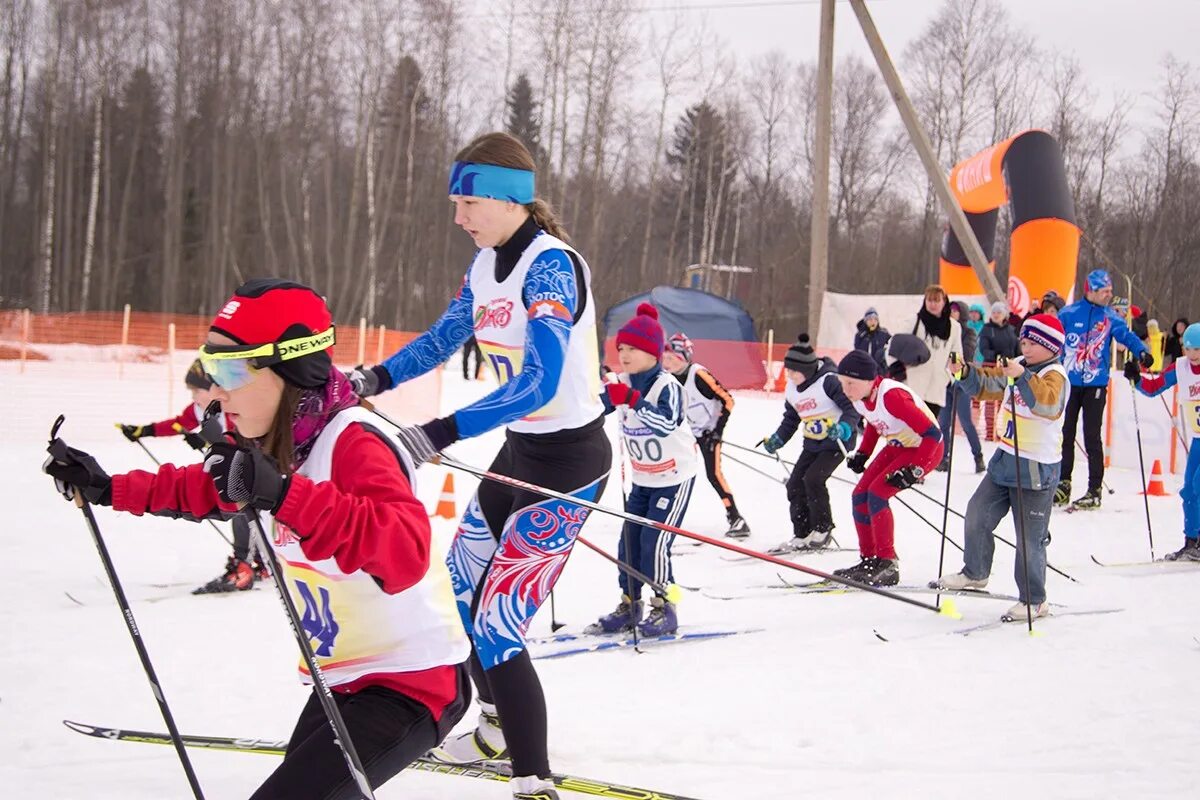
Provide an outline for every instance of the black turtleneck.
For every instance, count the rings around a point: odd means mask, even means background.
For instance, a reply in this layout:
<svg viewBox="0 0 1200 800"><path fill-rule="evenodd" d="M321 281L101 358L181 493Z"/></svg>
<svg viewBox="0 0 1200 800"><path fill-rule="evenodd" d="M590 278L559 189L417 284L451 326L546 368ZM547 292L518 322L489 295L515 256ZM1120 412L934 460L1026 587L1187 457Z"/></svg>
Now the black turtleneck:
<svg viewBox="0 0 1200 800"><path fill-rule="evenodd" d="M494 248L496 254L495 269L495 278L497 282L503 282L511 274L522 254L541 230L531 215L510 237L507 241Z"/></svg>

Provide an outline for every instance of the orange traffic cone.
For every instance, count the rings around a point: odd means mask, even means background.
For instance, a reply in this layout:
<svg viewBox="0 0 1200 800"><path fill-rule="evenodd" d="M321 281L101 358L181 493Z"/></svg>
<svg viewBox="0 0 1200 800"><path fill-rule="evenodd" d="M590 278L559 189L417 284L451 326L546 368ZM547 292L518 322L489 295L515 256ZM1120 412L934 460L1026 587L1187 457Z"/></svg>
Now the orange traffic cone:
<svg viewBox="0 0 1200 800"><path fill-rule="evenodd" d="M1162 468L1161 461L1157 459L1154 462L1150 479L1146 491L1138 494L1144 494L1150 496L1159 496L1163 497L1172 496L1165 489L1162 478Z"/></svg>
<svg viewBox="0 0 1200 800"><path fill-rule="evenodd" d="M440 496L433 516L448 519L455 519L458 517L455 505L455 493L452 473L448 473L445 478Z"/></svg>
<svg viewBox="0 0 1200 800"><path fill-rule="evenodd" d="M775 382L774 389L775 392L782 392L786 391L787 385L787 373L786 368L781 367L780 372Z"/></svg>

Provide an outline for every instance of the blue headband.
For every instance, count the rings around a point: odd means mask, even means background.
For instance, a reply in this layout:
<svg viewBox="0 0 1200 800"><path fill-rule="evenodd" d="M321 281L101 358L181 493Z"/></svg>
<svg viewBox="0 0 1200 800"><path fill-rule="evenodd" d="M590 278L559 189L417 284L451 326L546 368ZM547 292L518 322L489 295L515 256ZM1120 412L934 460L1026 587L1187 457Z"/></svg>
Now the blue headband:
<svg viewBox="0 0 1200 800"><path fill-rule="evenodd" d="M533 171L509 168L495 165L455 161L450 172L448 195L481 197L513 202L524 205L534 202L534 175Z"/></svg>

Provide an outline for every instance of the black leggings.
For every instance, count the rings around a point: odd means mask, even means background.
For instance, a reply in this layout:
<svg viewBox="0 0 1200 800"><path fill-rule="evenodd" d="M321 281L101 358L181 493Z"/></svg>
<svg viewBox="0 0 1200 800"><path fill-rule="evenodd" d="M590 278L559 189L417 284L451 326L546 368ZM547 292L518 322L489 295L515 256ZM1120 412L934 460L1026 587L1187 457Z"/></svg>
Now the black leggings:
<svg viewBox="0 0 1200 800"><path fill-rule="evenodd" d="M1081 411L1083 418L1083 435L1088 464L1088 492L1098 492L1103 482L1105 465L1102 432L1102 426L1107 398L1107 386L1091 387L1071 386L1064 417L1061 480L1070 481L1074 467L1076 431Z"/></svg>
<svg viewBox="0 0 1200 800"><path fill-rule="evenodd" d="M786 485L794 536L805 537L814 531L830 531L833 525L827 482L832 472L844 458L841 452L832 450L804 450L798 458Z"/></svg>
<svg viewBox="0 0 1200 800"><path fill-rule="evenodd" d="M705 439L697 442L705 465L707 478L725 506L727 518L731 522L740 517L731 489L723 474L721 467L721 441L712 439Z"/></svg>
<svg viewBox="0 0 1200 800"><path fill-rule="evenodd" d="M470 702L470 687L463 664L458 666L458 695L436 722L426 705L391 689L373 685L351 694L334 693L334 697L372 788L377 788L438 744L462 717ZM252 796L250 800L350 800L360 797L341 750L334 742L332 729L314 691L303 709L288 744L284 760Z"/></svg>

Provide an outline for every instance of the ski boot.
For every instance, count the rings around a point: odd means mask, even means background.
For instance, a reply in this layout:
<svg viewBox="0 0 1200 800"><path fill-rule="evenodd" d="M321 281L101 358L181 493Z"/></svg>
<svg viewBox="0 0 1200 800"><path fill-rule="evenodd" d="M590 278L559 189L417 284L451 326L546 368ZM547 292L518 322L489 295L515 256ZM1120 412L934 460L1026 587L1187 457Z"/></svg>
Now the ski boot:
<svg viewBox="0 0 1200 800"><path fill-rule="evenodd" d="M429 751L429 756L434 760L450 764L463 764L489 760L500 760L508 758L506 743L497 712L494 704L479 700L481 711L474 731L449 737L439 746Z"/></svg>
<svg viewBox="0 0 1200 800"><path fill-rule="evenodd" d="M1075 510L1091 510L1100 508L1102 500L1101 494L1099 490L1089 489L1085 494L1072 503L1071 508Z"/></svg>
<svg viewBox="0 0 1200 800"><path fill-rule="evenodd" d="M1001 619L1010 622L1026 620L1029 614L1025 602L1017 602L1002 615ZM1044 602L1031 608L1032 618L1036 619L1048 616L1050 612L1050 607L1048 602Z"/></svg>
<svg viewBox="0 0 1200 800"><path fill-rule="evenodd" d="M552 781L535 776L512 777L511 784L513 791L513 800L561 800Z"/></svg>
<svg viewBox="0 0 1200 800"><path fill-rule="evenodd" d="M789 555L796 552L807 550L809 546L809 537L796 536L782 542L778 545L767 550L766 554L777 556Z"/></svg>
<svg viewBox="0 0 1200 800"><path fill-rule="evenodd" d="M222 593L252 589L256 580L254 570L249 563L232 556L228 558L224 573L191 592L197 595L201 594Z"/></svg>
<svg viewBox="0 0 1200 800"><path fill-rule="evenodd" d="M1200 539L1189 538L1185 538L1185 545L1179 550L1168 554L1163 557L1163 561L1200 561Z"/></svg>
<svg viewBox="0 0 1200 800"><path fill-rule="evenodd" d="M744 539L750 536L751 532L749 527L745 520L739 515L734 515L729 518L728 522L729 526L724 536L728 538L739 539Z"/></svg>
<svg viewBox="0 0 1200 800"><path fill-rule="evenodd" d="M584 634L593 635L613 634L632 630L633 626L641 621L643 612L643 604L641 600L633 603L628 595L622 595L622 599L614 611L602 617L598 621L587 626L584 630Z"/></svg>
<svg viewBox="0 0 1200 800"><path fill-rule="evenodd" d="M820 550L826 548L830 543L832 536L832 531L833 525L829 529L825 530L815 529L807 538L807 549L812 550Z"/></svg>
<svg viewBox="0 0 1200 800"><path fill-rule="evenodd" d="M678 626L677 617L674 604L667 601L662 597L656 595L651 600L651 609L645 620L638 624L639 634L644 637L657 637L676 633Z"/></svg>
<svg viewBox="0 0 1200 800"><path fill-rule="evenodd" d="M900 578L898 560L894 559L875 558L873 568L863 573L859 582L872 586L881 587L898 585Z"/></svg>
<svg viewBox="0 0 1200 800"><path fill-rule="evenodd" d="M1071 480L1061 480L1055 491L1053 502L1053 506L1067 506L1070 502Z"/></svg>
<svg viewBox="0 0 1200 800"><path fill-rule="evenodd" d="M982 590L986 588L989 578L977 579L971 578L964 573L960 572L951 575L943 576L941 579L929 582L929 588L957 591L974 590Z"/></svg>
<svg viewBox="0 0 1200 800"><path fill-rule="evenodd" d="M862 557L859 563L851 567L834 570L832 574L839 577L857 582L863 582L865 575L870 574L875 568L877 559L874 557Z"/></svg>

